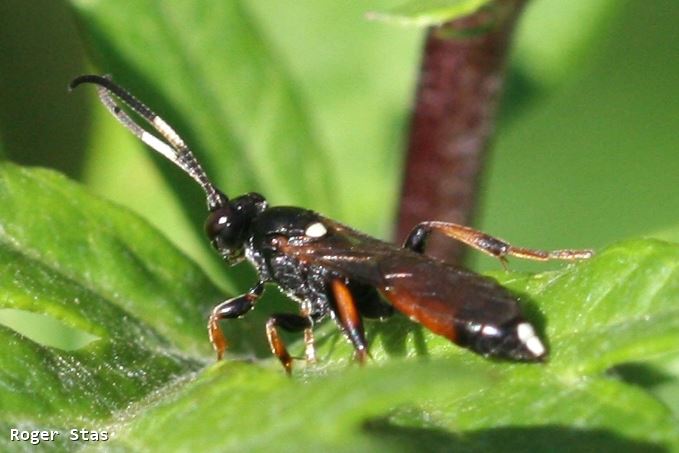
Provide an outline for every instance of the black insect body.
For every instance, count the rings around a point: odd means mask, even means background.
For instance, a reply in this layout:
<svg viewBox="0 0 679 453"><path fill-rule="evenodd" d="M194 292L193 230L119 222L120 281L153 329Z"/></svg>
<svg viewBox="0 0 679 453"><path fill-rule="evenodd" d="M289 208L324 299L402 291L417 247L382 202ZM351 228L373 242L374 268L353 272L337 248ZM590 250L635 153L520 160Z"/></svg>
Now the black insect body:
<svg viewBox="0 0 679 453"><path fill-rule="evenodd" d="M470 228L444 222L425 222L415 227L402 247L381 241L358 232L309 210L295 207L270 207L261 195L253 193L230 199L214 187L189 149L169 125L125 90L106 77L85 74L71 82L71 89L83 83L96 84L101 101L120 122L144 142L188 173L205 190L209 212L205 228L212 245L228 263L234 263L247 258L256 268L260 279L247 293L219 304L213 310L208 323L209 337L220 359L228 345L219 326L219 320L242 317L251 309L263 292L265 283L274 283L299 304L299 314L282 313L271 316L265 327L271 350L281 361L287 372L291 372L292 360L278 334L278 329L304 333L307 361L314 361L313 325L330 315L356 349L357 358L363 363L368 353L362 318L386 318L396 309L439 335L483 355L521 361L542 361L548 352L532 326L523 316L515 297L492 279L426 256L424 252L426 241L432 231L437 231L505 261L507 255L540 260L589 258L593 252L586 250L545 251L519 248ZM116 96L155 128L165 141L159 139L135 123L116 103L112 96Z"/></svg>

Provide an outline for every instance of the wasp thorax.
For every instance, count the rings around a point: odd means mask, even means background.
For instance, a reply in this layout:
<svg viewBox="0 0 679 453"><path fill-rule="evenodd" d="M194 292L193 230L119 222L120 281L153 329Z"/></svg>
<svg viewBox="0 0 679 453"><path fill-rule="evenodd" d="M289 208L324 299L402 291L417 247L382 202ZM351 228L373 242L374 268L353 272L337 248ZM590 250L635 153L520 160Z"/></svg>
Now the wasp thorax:
<svg viewBox="0 0 679 453"><path fill-rule="evenodd" d="M250 226L254 218L266 209L266 200L260 195L256 193L250 193L234 199L210 212L205 223L205 231L213 246L226 261L236 261L243 257L244 245L250 235Z"/></svg>

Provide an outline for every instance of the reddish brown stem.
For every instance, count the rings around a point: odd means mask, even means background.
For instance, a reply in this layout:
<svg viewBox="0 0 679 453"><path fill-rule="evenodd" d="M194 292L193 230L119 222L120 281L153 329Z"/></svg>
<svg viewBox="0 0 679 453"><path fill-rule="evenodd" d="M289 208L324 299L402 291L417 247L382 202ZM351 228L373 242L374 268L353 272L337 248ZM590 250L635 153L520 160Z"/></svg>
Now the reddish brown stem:
<svg viewBox="0 0 679 453"><path fill-rule="evenodd" d="M505 68L511 34L526 0L498 0L490 7L479 11L470 16L429 29L426 39L418 89L411 125L401 202L399 209L397 236L402 241L414 226L421 221L432 220L469 224L475 209L479 176L492 133L499 99L503 84ZM447 261L460 262L464 249L457 243L438 237L433 237L428 250Z"/></svg>

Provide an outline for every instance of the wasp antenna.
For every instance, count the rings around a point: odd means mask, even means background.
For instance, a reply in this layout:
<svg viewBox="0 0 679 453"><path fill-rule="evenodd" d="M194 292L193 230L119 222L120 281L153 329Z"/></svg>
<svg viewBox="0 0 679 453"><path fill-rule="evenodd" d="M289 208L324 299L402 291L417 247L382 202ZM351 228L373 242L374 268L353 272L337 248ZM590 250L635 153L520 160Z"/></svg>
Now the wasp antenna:
<svg viewBox="0 0 679 453"><path fill-rule="evenodd" d="M120 123L147 145L182 169L198 183L206 193L208 208L214 210L226 204L228 198L215 187L190 149L170 125L148 107L126 90L112 81L110 76L84 75L76 78L68 85L71 90L82 84L92 84L97 85L97 92L102 103ZM119 99L154 128L166 142L160 139L140 126L119 106L111 95L113 95Z"/></svg>

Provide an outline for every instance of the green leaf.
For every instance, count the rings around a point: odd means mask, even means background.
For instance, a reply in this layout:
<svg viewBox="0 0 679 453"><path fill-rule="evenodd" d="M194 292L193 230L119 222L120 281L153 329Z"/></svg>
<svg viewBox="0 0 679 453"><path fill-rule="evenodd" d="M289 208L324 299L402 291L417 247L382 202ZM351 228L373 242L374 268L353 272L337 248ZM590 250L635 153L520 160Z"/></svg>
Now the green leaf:
<svg viewBox="0 0 679 453"><path fill-rule="evenodd" d="M392 408L423 397L434 397L442 392L448 396L460 398L477 387L479 382L488 382L491 378L474 367L463 370L456 369L454 363L437 362L415 367L396 362L385 366L374 366L364 369L347 369L337 374L315 377L308 382L286 379L279 370L268 370L237 363L225 363L207 370L197 379L176 392L171 400L162 401L118 432L116 441L134 450L153 448L185 449L196 448L206 451L261 451L302 449L308 451L327 448L337 451L370 451L381 444L364 433L363 423L389 412ZM178 423L179 420L211 420L211 423ZM412 384L425 379L432 384L420 387Z"/></svg>
<svg viewBox="0 0 679 453"><path fill-rule="evenodd" d="M672 242L679 242L679 227L675 226L671 228L666 228L659 231L655 233L650 235L650 237Z"/></svg>
<svg viewBox="0 0 679 453"><path fill-rule="evenodd" d="M9 267L2 273L8 284L17 282L10 279L14 272L32 272L26 276L28 283L34 279L45 279L44 284L66 285L70 282L78 285L57 297L41 285L31 285L31 291L41 291L41 297L5 298L5 307L45 313L98 336L106 335L98 323L106 318L104 312L97 313L94 319L81 310L99 310L99 301L89 309L79 305L83 294L90 293L118 307L131 317L141 319L151 328L171 340L175 346L194 351L203 349L204 330L200 326L203 314L220 296L218 291L195 265L169 245L168 241L145 223L128 212L86 194L81 189L58 174L43 170L27 170L8 164L2 164L0 176L0 237L4 262ZM195 300L200 300L202 305L195 306ZM46 306L45 301L56 302Z"/></svg>
<svg viewBox="0 0 679 453"><path fill-rule="evenodd" d="M4 315L0 333L2 348L0 356L1 421L16 426L18 422L65 428L79 420L100 420L126 408L131 402L201 366L202 358L209 349L205 341L203 313L221 297L216 289L195 265L169 245L168 241L145 223L126 211L90 196L58 174L43 170L27 170L4 162L0 168L0 303ZM76 350L54 348L38 333L32 337L46 343L40 344L7 327L6 313L26 313L22 319L36 322L36 327L59 323L86 335L88 339ZM38 321L28 313L40 314L49 320ZM237 348L247 349L247 345L236 342Z"/></svg>
<svg viewBox="0 0 679 453"><path fill-rule="evenodd" d="M374 12L368 13L368 18L395 24L422 27L426 27L438 25L454 20L459 19L472 14L481 8L493 2L495 0L412 0L398 7L382 12Z"/></svg>
<svg viewBox="0 0 679 453"><path fill-rule="evenodd" d="M311 367L299 363L292 379L286 378L276 360L238 361L233 357L213 365L204 329L206 309L222 298L197 268L148 225L126 211L88 195L68 180L51 172L1 164L0 171L0 307L47 316L97 338L71 351L40 343L0 325L0 428L55 429L63 433L56 446L66 451L76 446L67 437L69 428L84 428L110 432L110 441L86 446L135 451L144 450L291 450L374 451L378 449L550 450L647 451L679 448L679 436L673 412L628 374L610 372L620 366L679 352L679 270L679 245L655 240L628 241L599 252L593 259L541 274L499 273L496 277L520 296L523 306L550 343L551 355L546 364L517 364L487 360L462 349L399 316L385 323L368 323L372 360L362 369L352 364L350 348L330 322L317 329L319 364ZM239 322L224 323L229 339L243 352L264 329ZM4 436L0 448L17 448ZM293 355L304 345L291 344Z"/></svg>

